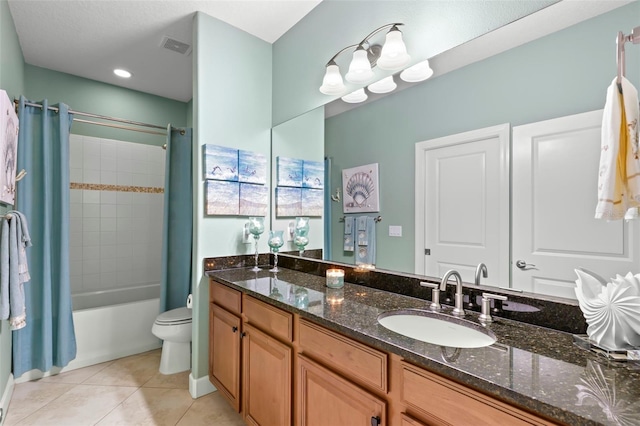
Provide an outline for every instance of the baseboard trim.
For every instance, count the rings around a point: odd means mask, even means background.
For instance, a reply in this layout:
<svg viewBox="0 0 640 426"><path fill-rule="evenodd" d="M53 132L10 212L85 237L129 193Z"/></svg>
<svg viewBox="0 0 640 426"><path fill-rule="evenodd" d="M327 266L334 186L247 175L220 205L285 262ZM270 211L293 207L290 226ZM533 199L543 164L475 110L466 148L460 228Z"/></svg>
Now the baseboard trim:
<svg viewBox="0 0 640 426"><path fill-rule="evenodd" d="M196 379L193 376L193 371L189 376L189 391L193 399L195 399L213 392L217 390L210 381L208 376L203 377Z"/></svg>
<svg viewBox="0 0 640 426"><path fill-rule="evenodd" d="M2 410L2 415L0 419L0 425L4 424L5 419L8 413L8 408L13 392L15 382L12 374L9 375L4 391L3 389L2 397L0 400L0 407Z"/></svg>

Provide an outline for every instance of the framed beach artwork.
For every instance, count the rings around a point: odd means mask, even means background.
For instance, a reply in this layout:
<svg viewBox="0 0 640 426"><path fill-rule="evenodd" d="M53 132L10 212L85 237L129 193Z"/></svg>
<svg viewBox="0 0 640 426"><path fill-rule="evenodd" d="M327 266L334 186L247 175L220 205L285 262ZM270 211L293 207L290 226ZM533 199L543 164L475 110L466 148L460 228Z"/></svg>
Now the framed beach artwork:
<svg viewBox="0 0 640 426"><path fill-rule="evenodd" d="M239 150L211 144L204 144L204 179L210 179L226 181L237 182L239 174L238 171L238 166Z"/></svg>
<svg viewBox="0 0 640 426"><path fill-rule="evenodd" d="M239 214L242 216L266 216L268 208L269 196L269 187L263 185L259 185L240 183L239 208Z"/></svg>
<svg viewBox="0 0 640 426"><path fill-rule="evenodd" d="M303 165L303 174L302 187L305 188L323 189L324 185L324 162L310 161L304 160Z"/></svg>
<svg viewBox="0 0 640 426"><path fill-rule="evenodd" d="M240 185L238 182L221 181L213 180L208 180L206 183L206 190L205 211L207 215L239 215Z"/></svg>
<svg viewBox="0 0 640 426"><path fill-rule="evenodd" d="M302 209L301 204L302 198L301 194L302 188L278 187L276 189L276 217L291 217L300 216L302 213Z"/></svg>
<svg viewBox="0 0 640 426"><path fill-rule="evenodd" d="M343 199L343 213L379 212L379 186L378 163L371 164L342 170Z"/></svg>
<svg viewBox="0 0 640 426"><path fill-rule="evenodd" d="M324 190L302 188L302 193L301 206L302 210L301 214L304 216L322 216L324 211Z"/></svg>
<svg viewBox="0 0 640 426"><path fill-rule="evenodd" d="M266 184L267 178L267 174L266 159L265 155L251 151L239 150L238 159L238 178L239 182L246 183L258 184L262 185Z"/></svg>
<svg viewBox="0 0 640 426"><path fill-rule="evenodd" d="M9 98L4 90L0 90L0 164L2 168L0 172L0 202L12 205L15 203L15 184L17 161L17 149L18 139L19 121L14 109L14 105Z"/></svg>
<svg viewBox="0 0 640 426"><path fill-rule="evenodd" d="M299 188L302 187L303 169L303 160L284 157L277 157L277 186L282 187L295 187Z"/></svg>

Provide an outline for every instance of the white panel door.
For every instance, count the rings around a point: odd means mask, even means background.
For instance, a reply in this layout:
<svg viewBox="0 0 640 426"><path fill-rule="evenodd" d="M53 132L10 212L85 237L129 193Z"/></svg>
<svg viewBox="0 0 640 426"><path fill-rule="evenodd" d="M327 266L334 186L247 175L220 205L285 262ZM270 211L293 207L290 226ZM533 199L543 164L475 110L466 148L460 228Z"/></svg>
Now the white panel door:
<svg viewBox="0 0 640 426"><path fill-rule="evenodd" d="M512 237L512 287L526 291L575 299L575 268L584 267L607 279L630 271L637 273L640 266L638 224L621 221L609 222L594 219L600 154L600 135L602 111L594 111L516 127L513 128ZM529 265L517 267L518 260Z"/></svg>
<svg viewBox="0 0 640 426"><path fill-rule="evenodd" d="M508 208L508 124L446 137L420 143L420 149L417 153L422 159L423 181L418 185L423 189L422 208L417 214L423 224L424 240L422 248L423 269L417 272L429 276L441 277L448 269L459 270L464 282L474 282L476 265L482 262L487 265L489 276L481 283L496 286L508 286L509 271L508 250L509 213Z"/></svg>

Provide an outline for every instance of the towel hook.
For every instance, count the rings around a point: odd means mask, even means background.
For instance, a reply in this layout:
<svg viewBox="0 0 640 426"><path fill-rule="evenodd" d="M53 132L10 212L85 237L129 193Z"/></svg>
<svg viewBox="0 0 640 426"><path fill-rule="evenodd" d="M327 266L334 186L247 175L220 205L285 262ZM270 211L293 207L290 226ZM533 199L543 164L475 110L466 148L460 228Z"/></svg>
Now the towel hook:
<svg viewBox="0 0 640 426"><path fill-rule="evenodd" d="M27 173L23 168L16 176L15 180L16 182L19 181L24 178L27 174Z"/></svg>

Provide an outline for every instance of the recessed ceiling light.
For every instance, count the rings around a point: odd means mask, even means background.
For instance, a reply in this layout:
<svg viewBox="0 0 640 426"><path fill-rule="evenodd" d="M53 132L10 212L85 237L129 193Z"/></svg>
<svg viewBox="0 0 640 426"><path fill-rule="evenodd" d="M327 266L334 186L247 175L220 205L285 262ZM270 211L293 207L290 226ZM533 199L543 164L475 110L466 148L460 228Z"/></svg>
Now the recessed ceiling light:
<svg viewBox="0 0 640 426"><path fill-rule="evenodd" d="M122 78L130 78L132 75L132 73L126 70L122 69L114 69L114 74Z"/></svg>

